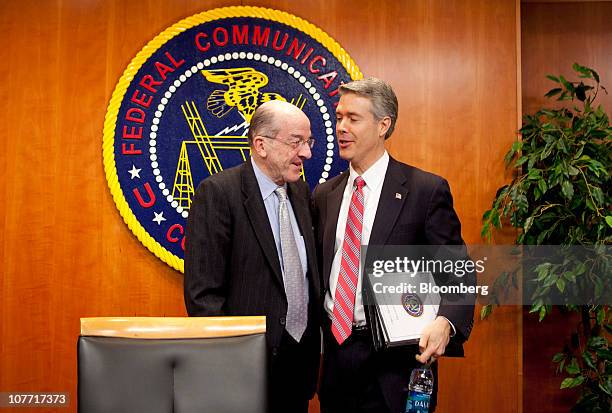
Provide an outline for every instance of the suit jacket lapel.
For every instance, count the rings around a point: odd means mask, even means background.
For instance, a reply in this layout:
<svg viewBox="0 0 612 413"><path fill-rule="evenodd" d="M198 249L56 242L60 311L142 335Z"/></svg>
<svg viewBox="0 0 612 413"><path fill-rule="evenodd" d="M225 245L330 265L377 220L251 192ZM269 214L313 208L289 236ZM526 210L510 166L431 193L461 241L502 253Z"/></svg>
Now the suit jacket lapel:
<svg viewBox="0 0 612 413"><path fill-rule="evenodd" d="M329 278L334 255L335 247L336 231L343 194L349 176L349 172L345 171L337 183L335 187L331 189L326 199L325 224L323 238L323 263L322 274L328 275L323 277L325 290L329 287Z"/></svg>
<svg viewBox="0 0 612 413"><path fill-rule="evenodd" d="M409 190L406 184L407 179L399 166L398 162L390 158L389 163L385 177L371 234L370 233L369 245L384 245L394 227L396 221L407 197Z"/></svg>
<svg viewBox="0 0 612 413"><path fill-rule="evenodd" d="M281 269L275 241L261 194L250 159L242 165L242 191L245 198L244 203L245 209L260 245L278 281L283 285Z"/></svg>
<svg viewBox="0 0 612 413"><path fill-rule="evenodd" d="M406 184L407 179L399 167L397 161L390 157L388 167L385 176L372 229L369 240L368 245L384 245L394 227L396 221L403 206L409 190ZM372 306L366 306L365 311L366 323L372 327ZM371 332L375 348L379 346L374 327ZM367 284L364 282L361 287L365 290ZM362 294L367 295L366 290Z"/></svg>

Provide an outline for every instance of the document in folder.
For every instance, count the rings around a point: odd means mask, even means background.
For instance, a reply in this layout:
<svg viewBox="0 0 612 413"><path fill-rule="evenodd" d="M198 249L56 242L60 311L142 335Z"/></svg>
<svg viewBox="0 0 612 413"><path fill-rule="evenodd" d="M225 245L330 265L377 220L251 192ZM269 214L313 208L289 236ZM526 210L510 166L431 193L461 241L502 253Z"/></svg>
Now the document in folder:
<svg viewBox="0 0 612 413"><path fill-rule="evenodd" d="M377 348L383 348L404 345L417 344L424 328L436 318L438 311L440 300L439 294L430 292L419 292L416 286L421 284L430 285L436 285L432 273L401 273L385 274L385 280L367 277L366 292L369 316L374 339ZM408 285L414 285L413 291L402 291L401 287Z"/></svg>

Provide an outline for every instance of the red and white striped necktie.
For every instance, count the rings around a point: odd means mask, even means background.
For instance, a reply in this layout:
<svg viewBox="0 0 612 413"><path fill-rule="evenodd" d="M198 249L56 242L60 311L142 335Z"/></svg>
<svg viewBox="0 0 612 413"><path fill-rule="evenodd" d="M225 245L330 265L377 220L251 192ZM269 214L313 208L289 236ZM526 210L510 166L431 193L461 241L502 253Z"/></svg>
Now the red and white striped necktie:
<svg viewBox="0 0 612 413"><path fill-rule="evenodd" d="M354 315L355 297L359 274L361 240L363 223L364 205L363 187L366 182L359 176L353 181L353 192L347 218L342 249L341 265L335 292L332 322L332 333L340 345L351 335Z"/></svg>

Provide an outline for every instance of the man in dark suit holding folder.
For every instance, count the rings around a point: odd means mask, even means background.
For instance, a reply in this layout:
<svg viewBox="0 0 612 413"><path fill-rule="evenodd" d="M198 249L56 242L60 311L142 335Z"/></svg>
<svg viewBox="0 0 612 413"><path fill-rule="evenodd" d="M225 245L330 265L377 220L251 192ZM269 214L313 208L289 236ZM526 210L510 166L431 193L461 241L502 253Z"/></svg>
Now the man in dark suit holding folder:
<svg viewBox="0 0 612 413"><path fill-rule="evenodd" d="M269 411L306 413L316 386L320 355L320 286L310 212L310 190L300 175L305 160L311 157L312 140L309 120L302 111L287 102L271 101L261 105L254 113L248 133L252 157L241 165L221 172L201 182L195 194L188 218L185 254L185 303L190 316L248 315L266 315L266 334L269 353Z"/></svg>
<svg viewBox="0 0 612 413"><path fill-rule="evenodd" d="M436 318L423 331L418 347L398 347L377 352L374 348L368 312L364 309L359 245L463 245L459 220L453 208L452 198L448 184L443 178L396 161L387 154L384 143L394 130L398 112L397 98L391 87L380 79L368 78L340 86L340 100L336 110L336 127L340 156L350 162L350 170L316 187L313 198L315 230L325 297L324 306L327 316L323 324L324 344L323 377L319 394L323 413L382 412L398 413L404 411L406 392L411 370L417 365L415 358L421 362L433 361L443 355L463 355L462 343L468 338L473 324L473 300L463 301L468 305L451 305L442 301ZM472 273L463 281L474 284Z"/></svg>

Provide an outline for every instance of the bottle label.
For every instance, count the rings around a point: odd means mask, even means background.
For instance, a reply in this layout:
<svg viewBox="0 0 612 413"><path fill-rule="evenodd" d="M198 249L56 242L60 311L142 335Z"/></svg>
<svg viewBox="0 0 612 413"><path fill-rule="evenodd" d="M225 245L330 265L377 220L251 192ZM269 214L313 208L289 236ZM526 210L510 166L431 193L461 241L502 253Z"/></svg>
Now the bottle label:
<svg viewBox="0 0 612 413"><path fill-rule="evenodd" d="M405 413L428 413L430 400L430 395L425 393L414 391L410 391L407 401Z"/></svg>

